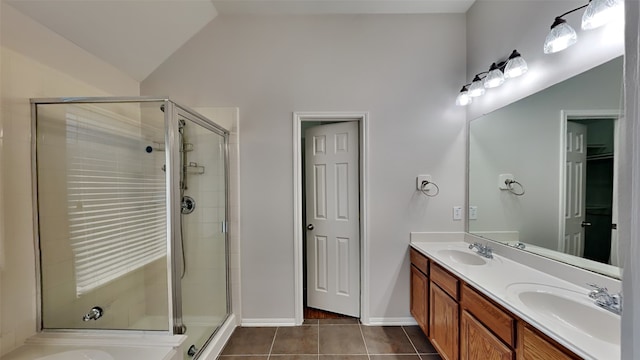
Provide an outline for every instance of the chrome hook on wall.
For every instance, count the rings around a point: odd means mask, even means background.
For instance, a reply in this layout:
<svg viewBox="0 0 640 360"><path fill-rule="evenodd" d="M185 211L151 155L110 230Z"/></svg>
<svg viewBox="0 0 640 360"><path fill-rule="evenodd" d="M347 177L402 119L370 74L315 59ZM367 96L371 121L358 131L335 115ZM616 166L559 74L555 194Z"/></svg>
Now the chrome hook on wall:
<svg viewBox="0 0 640 360"><path fill-rule="evenodd" d="M425 195L429 197L434 197L438 195L440 190L437 184L431 181L427 180L423 180L420 185L420 191Z"/></svg>
<svg viewBox="0 0 640 360"><path fill-rule="evenodd" d="M525 190L522 184L515 180L511 179L508 179L504 181L508 191L517 196L521 196L525 194ZM520 191L518 191L514 188L514 184L516 184L520 189Z"/></svg>
<svg viewBox="0 0 640 360"><path fill-rule="evenodd" d="M525 190L523 185L519 182L515 180L514 174L499 174L499 180L498 185L500 190L506 190L517 196L521 196L525 194Z"/></svg>

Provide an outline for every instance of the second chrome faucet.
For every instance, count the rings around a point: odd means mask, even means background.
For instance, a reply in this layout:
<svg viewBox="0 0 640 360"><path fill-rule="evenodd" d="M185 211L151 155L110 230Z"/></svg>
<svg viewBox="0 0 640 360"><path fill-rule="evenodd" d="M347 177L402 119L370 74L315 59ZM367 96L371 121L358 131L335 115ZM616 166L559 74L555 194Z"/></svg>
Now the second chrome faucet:
<svg viewBox="0 0 640 360"><path fill-rule="evenodd" d="M477 253L482 256L486 258L493 259L492 250L488 245L483 245L479 243L476 242L470 245L469 244L469 249L477 249Z"/></svg>

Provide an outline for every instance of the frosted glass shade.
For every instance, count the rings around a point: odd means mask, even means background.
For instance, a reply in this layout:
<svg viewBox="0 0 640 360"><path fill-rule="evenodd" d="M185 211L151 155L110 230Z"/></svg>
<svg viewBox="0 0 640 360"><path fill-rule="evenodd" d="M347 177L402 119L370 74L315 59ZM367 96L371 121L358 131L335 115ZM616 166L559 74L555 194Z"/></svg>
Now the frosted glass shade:
<svg viewBox="0 0 640 360"><path fill-rule="evenodd" d="M456 99L456 105L459 106L466 106L472 103L473 100L466 89L467 88L463 88L463 89L459 94Z"/></svg>
<svg viewBox="0 0 640 360"><path fill-rule="evenodd" d="M474 97L482 96L485 92L486 91L482 80L477 76L476 76L473 81L469 88L468 92L469 96Z"/></svg>
<svg viewBox="0 0 640 360"><path fill-rule="evenodd" d="M495 64L493 64L491 69L487 75L484 81L484 87L487 88L494 88L499 86L503 84L505 80L505 77L502 71L498 68L494 68Z"/></svg>
<svg viewBox="0 0 640 360"><path fill-rule="evenodd" d="M547 54L558 52L564 50L577 42L577 35L574 29L562 19L556 17L556 20L545 40L544 47L544 53Z"/></svg>
<svg viewBox="0 0 640 360"><path fill-rule="evenodd" d="M624 17L624 4L623 0L592 0L587 7L583 14L581 28L584 30L594 29L616 20L622 21Z"/></svg>
<svg viewBox="0 0 640 360"><path fill-rule="evenodd" d="M518 55L517 57L511 58L508 61L505 67L504 73L504 77L508 79L517 77L527 72L528 66L526 62L523 57Z"/></svg>

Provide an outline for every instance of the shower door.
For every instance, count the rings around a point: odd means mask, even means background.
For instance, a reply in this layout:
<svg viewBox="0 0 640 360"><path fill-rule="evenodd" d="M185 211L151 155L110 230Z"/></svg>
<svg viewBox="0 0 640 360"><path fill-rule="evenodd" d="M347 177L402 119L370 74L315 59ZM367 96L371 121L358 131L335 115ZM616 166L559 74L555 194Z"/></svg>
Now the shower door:
<svg viewBox="0 0 640 360"><path fill-rule="evenodd" d="M33 110L35 192L40 276L40 328L45 329L113 329L169 331L168 298L168 278L165 176L162 167L165 161L163 101L117 100L55 104L54 100L34 103Z"/></svg>
<svg viewBox="0 0 640 360"><path fill-rule="evenodd" d="M193 355L203 348L229 314L229 303L227 287L228 270L226 221L227 209L227 134L213 124L177 106L177 131L176 135L179 153L176 163L181 170L179 175L180 219L180 240L174 243L176 264L175 281L180 283L180 294L174 294L181 298L181 307L176 311L181 312L181 321L188 337L186 348L191 351L186 355Z"/></svg>

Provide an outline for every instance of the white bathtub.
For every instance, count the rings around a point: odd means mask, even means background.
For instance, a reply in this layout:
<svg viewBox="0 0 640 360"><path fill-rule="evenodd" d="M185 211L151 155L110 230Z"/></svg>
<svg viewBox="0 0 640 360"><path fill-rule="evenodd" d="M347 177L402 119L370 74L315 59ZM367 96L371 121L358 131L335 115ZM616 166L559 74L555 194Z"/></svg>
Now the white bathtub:
<svg viewBox="0 0 640 360"><path fill-rule="evenodd" d="M177 354L176 349L165 347L134 347L128 346L124 347L112 346L69 346L47 345L25 345L2 357L2 360L173 360Z"/></svg>

